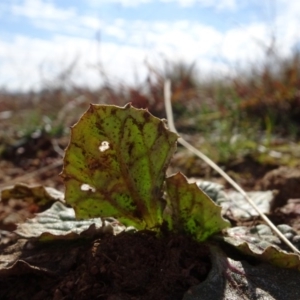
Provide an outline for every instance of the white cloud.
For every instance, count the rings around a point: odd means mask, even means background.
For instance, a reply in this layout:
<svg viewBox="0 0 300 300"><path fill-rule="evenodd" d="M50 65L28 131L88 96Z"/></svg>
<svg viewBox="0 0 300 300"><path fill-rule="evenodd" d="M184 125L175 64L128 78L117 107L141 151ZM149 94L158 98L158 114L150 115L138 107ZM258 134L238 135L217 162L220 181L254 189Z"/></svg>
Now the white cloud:
<svg viewBox="0 0 300 300"><path fill-rule="evenodd" d="M291 51L291 45L296 41L300 42L300 30L299 32L300 24L300 2L296 1L278 0L277 12L281 12L276 16L274 32L278 49L287 55L289 55Z"/></svg>
<svg viewBox="0 0 300 300"><path fill-rule="evenodd" d="M142 76L146 73L144 62L145 57L145 53L138 48L133 46L123 46L122 49L117 45L113 43L103 43L99 46L96 41L92 41L88 39L70 37L68 36L56 36L51 40L34 39L23 36L15 36L11 42L6 42L0 41L0 56L1 66L0 70L1 86L5 86L9 89L19 89L25 91L32 88L38 89L48 82L54 82L57 78L58 74L65 70L76 60L75 68L69 79L73 83L93 87L99 86L102 82L99 67L103 65L104 71L114 83L116 81L134 84L134 70L139 69L138 74Z"/></svg>
<svg viewBox="0 0 300 300"><path fill-rule="evenodd" d="M204 7L210 7L214 8L218 10L227 9L234 9L236 6L236 0L181 0L101 0L103 1L95 0L87 0L90 5L99 7L99 6L104 4L105 3L115 4L119 4L125 7L136 7L143 4L150 3L157 3L159 6L159 2L166 3L174 3L179 5L183 7L187 7L191 6L195 4L198 4Z"/></svg>
<svg viewBox="0 0 300 300"><path fill-rule="evenodd" d="M38 88L43 82L42 78L49 80L54 79L63 69L68 67L78 57L78 61L71 81L77 84L84 84L94 87L100 84L100 79L96 66L101 63L109 77L129 83L133 83L135 70L142 81L146 74L145 59L151 64L167 59L175 60L183 60L189 63L196 61L201 68L202 75L214 72L228 72L228 66L214 58L227 56L228 59L233 60L236 53L240 48L229 47L237 36L242 34L238 32L231 32L227 37L211 27L191 22L185 21L171 23L165 22L154 23L141 21L132 23L118 20L105 29L107 34L113 34L122 40L124 44L110 43L103 41L99 44L95 41L82 38L77 38L64 35L55 35L51 40L33 39L21 36L15 37L11 43L0 43L0 49L7 49L0 57L5 63L0 71L0 77L6 78L6 85L12 88L20 87L27 90L31 84ZM124 34L129 36L124 42ZM225 49L221 48L225 39ZM126 33L122 31L126 27ZM17 49L25 49L21 52Z"/></svg>
<svg viewBox="0 0 300 300"><path fill-rule="evenodd" d="M204 25L198 22L183 21L171 22L145 22L141 21L131 22L127 22L123 21L120 26L116 22L109 25L117 32L122 29L122 33L127 36L125 42L123 34L120 39L121 44L131 45L139 48L149 57L154 53L159 53L164 57L170 57L183 59L187 61L199 60L200 62L216 60L229 62L239 61L243 60L248 62L263 58L262 57L263 48L258 41L266 41L268 38L268 32L265 25L257 23L244 27L237 27L224 32L219 31L211 26ZM111 32L104 26L103 30L107 35Z"/></svg>
<svg viewBox="0 0 300 300"><path fill-rule="evenodd" d="M61 9L55 6L53 3L40 0L26 0L21 4L13 4L11 8L13 14L17 16L22 16L27 17L32 19L47 20L53 20L64 21L68 20L73 17L74 17L75 13L74 9L70 8L71 9Z"/></svg>
<svg viewBox="0 0 300 300"><path fill-rule="evenodd" d="M234 28L226 32L226 34L224 37L221 51L223 56L226 61L231 62L237 62L246 64L258 62L263 60L266 50L263 44L268 41L269 37L269 33L265 25L256 23L242 28Z"/></svg>
<svg viewBox="0 0 300 300"><path fill-rule="evenodd" d="M125 29L121 27L107 24L107 25L103 27L103 31L108 35L116 38L120 41L124 41L126 38L127 37Z"/></svg>
<svg viewBox="0 0 300 300"><path fill-rule="evenodd" d="M162 2L171 3L169 2L174 2L180 5L180 6L187 7L194 6L192 5L198 4L204 7L210 7L214 8L218 10L226 9L230 9L231 10L236 8L236 0L190 0L161 0Z"/></svg>
<svg viewBox="0 0 300 300"><path fill-rule="evenodd" d="M90 35L101 28L102 25L100 19L90 15L78 14L74 8L62 9L56 6L52 3L48 1L40 0L24 0L22 4L13 4L10 8L12 15L25 17L36 27L40 29L44 29L52 32L73 34L74 35L81 35L85 36Z"/></svg>
<svg viewBox="0 0 300 300"><path fill-rule="evenodd" d="M79 20L80 18L80 24L90 29L98 30L102 24L99 18L94 17L90 16L81 16L79 19L79 15L78 18Z"/></svg>
<svg viewBox="0 0 300 300"><path fill-rule="evenodd" d="M263 21L235 26L226 30L219 29L203 24L199 21L180 20L172 22L162 21L158 22L137 20L131 21L120 19L104 22L93 16L77 14L74 9L66 9L67 14L63 17L63 10L56 7L50 2L43 2L39 0L25 0L23 8L22 16L27 16L38 28L44 28L52 32L52 36L49 40L37 39L19 35L12 37L8 41L0 40L0 78L7 87L27 89L33 86L38 87L43 83L43 78L54 79L63 69L68 67L74 60L78 59L74 73L71 78L74 83L96 87L101 80L97 66L102 65L108 75L116 80L123 80L128 83L133 83L135 73L143 80L147 72L144 62L146 60L153 65L159 65L164 59L173 60L183 60L189 63L196 62L200 68L201 74L226 74L235 71L233 67L262 62L266 54L264 46L268 46L271 39L269 23ZM299 27L300 3L284 0L278 0L280 10L274 20L276 40L280 54L287 55L291 53L291 49L300 38ZM109 36L111 42L107 42L104 37L100 42L90 39L99 29L102 36ZM235 6L235 1L225 0L217 2L230 8L231 3ZM212 5L217 3L211 0L201 0L202 4ZM21 9L14 8L14 13L21 15ZM37 10L44 11L38 16ZM58 13L53 18L53 12ZM179 0L169 0L174 2Z"/></svg>
<svg viewBox="0 0 300 300"><path fill-rule="evenodd" d="M101 5L105 3L114 4L120 4L125 7L134 7L151 2L153 2L153 0L101 0L103 1L95 0L87 0L88 3L93 6L97 6Z"/></svg>

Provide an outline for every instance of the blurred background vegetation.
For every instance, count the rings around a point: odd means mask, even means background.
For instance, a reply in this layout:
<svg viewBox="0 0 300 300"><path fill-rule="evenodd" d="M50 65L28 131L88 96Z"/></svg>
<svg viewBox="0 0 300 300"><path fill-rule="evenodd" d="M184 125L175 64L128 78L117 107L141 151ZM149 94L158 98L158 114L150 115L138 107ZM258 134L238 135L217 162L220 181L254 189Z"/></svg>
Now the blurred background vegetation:
<svg viewBox="0 0 300 300"><path fill-rule="evenodd" d="M212 78L201 80L196 66L180 62L165 61L163 68L159 69L148 65L148 77L142 84L131 86L120 84L113 84L103 73L104 84L93 90L72 85L67 79L72 70L72 65L62 71L62 75L52 84L46 84L41 92L15 93L0 90L0 154L3 159L11 159L17 164L25 154L38 157L42 149L49 149L49 145L55 149L55 145L62 149L67 145L69 134L69 127L74 124L88 107L89 103L110 104L122 106L129 102L135 107L148 109L154 115L160 118L165 118L163 94L163 86L166 78L170 78L172 83L172 102L176 126L182 136L220 165L233 169L238 162L250 161L255 164L268 166L283 165L294 166L299 165L300 150L300 53L296 52L287 59L282 59L274 55L266 57L264 66L253 66L245 71L236 70L235 74L224 78ZM177 163L183 166L187 175L201 174L195 162L196 158L185 152L177 157ZM46 155L57 155L56 150ZM32 143L27 152L25 145ZM54 139L57 144L53 145Z"/></svg>

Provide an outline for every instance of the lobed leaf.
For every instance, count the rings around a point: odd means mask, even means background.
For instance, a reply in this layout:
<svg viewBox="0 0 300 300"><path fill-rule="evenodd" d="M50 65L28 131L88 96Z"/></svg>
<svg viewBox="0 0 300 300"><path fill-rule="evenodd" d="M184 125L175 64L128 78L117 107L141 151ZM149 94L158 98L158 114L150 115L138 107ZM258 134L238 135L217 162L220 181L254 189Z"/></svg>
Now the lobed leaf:
<svg viewBox="0 0 300 300"><path fill-rule="evenodd" d="M66 190L65 194L66 202L74 208L78 218L104 217L110 216L117 218L123 223L133 225L138 229L145 228L152 228L162 223L162 186L164 181L166 169L175 149L178 136L167 129L163 121L153 116L146 110L133 108L130 104L122 108L108 105L92 105L71 130L71 140L65 154L63 171L62 175L65 182Z"/></svg>
<svg viewBox="0 0 300 300"><path fill-rule="evenodd" d="M199 241L203 241L212 235L230 226L229 222L224 220L221 215L221 207L217 205L201 190L198 187L195 183L189 184L185 176L181 173L178 173L166 179L168 197L167 198L167 207L165 211L165 218L168 223L170 230L181 231L181 230L192 235Z"/></svg>

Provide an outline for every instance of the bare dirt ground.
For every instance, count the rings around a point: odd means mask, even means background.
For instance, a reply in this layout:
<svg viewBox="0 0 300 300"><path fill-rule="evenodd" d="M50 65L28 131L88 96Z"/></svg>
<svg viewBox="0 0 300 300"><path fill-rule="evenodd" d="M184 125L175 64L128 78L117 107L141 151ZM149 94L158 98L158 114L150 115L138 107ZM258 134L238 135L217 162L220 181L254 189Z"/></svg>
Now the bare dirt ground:
<svg viewBox="0 0 300 300"><path fill-rule="evenodd" d="M56 242L52 244L29 244L24 240L17 240L13 231L18 223L22 223L27 218L33 217L35 213L42 211L47 207L12 198L8 203L0 203L0 252L8 257L18 256L19 262L0 274L0 299L107 299L112 300L125 299L182 299L183 295L190 287L198 284L206 278L211 266L208 249L204 246L186 237L169 235L163 239L156 238L150 231L140 232L134 235L120 234L116 236L102 235L90 239L74 242ZM269 217L276 224L289 224L299 235L300 231L300 169L276 165L261 165L248 158L228 164L225 169L247 190L274 190L276 194ZM61 191L65 188L59 174L62 169L62 158L55 149L51 140L42 134L39 138L28 140L7 148L0 161L0 183L1 189L16 183L39 184L56 188ZM229 188L223 180L201 162L196 160L199 172L195 172L195 164L186 165L182 163L182 158L174 157L170 171L175 171L179 168L185 174L203 178L221 183ZM234 225L251 225L262 221L256 218L249 221L231 220ZM67 139L58 140L59 147L64 148L67 144Z"/></svg>

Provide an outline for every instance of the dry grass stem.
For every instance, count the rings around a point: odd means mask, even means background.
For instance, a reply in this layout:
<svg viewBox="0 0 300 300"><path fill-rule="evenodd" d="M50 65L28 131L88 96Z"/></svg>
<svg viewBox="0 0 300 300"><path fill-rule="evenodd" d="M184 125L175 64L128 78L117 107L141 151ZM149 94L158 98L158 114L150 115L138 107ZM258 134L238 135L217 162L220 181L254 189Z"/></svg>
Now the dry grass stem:
<svg viewBox="0 0 300 300"><path fill-rule="evenodd" d="M282 234L266 215L262 212L260 210L257 206L253 201L241 187L217 165L209 158L204 154L182 138L181 136L178 140L179 143L197 156L205 162L212 168L217 172L238 191L257 212L260 216L268 225L278 236L294 253L300 254L300 251ZM171 82L167 79L164 85L164 96L165 106L167 117L169 129L177 133L178 133L174 124L172 109L171 98Z"/></svg>

